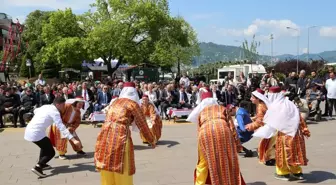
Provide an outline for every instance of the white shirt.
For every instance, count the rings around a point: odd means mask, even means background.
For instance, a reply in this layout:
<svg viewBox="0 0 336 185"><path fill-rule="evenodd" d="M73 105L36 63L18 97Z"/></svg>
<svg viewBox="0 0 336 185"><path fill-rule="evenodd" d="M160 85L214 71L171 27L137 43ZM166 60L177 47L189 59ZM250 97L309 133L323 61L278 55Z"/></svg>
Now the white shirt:
<svg viewBox="0 0 336 185"><path fill-rule="evenodd" d="M157 96L156 92L152 91L152 93L151 93L148 91L144 94L148 95L149 99L149 101L154 102L158 101L157 100Z"/></svg>
<svg viewBox="0 0 336 185"><path fill-rule="evenodd" d="M334 99L336 99L336 79L328 79L326 82L326 86L325 84L327 91L327 98Z"/></svg>
<svg viewBox="0 0 336 185"><path fill-rule="evenodd" d="M83 88L82 92L82 96L86 101L90 101L89 100L88 90L86 89L84 90Z"/></svg>
<svg viewBox="0 0 336 185"><path fill-rule="evenodd" d="M35 109L34 114L35 114L33 118L26 128L25 131L24 139L28 141L34 142L42 140L46 136L46 132L47 128L53 124L53 122L60 131L62 135L69 139L69 140L73 138L73 137L64 125L61 118L60 114L57 108L53 105L45 105L37 109Z"/></svg>

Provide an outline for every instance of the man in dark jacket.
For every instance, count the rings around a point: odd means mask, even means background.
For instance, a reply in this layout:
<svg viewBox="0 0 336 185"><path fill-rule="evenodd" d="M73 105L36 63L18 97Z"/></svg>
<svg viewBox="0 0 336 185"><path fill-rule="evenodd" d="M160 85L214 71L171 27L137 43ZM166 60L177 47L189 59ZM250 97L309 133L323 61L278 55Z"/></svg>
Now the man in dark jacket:
<svg viewBox="0 0 336 185"><path fill-rule="evenodd" d="M15 128L17 127L18 109L18 108L20 104L20 97L12 93L12 89L10 88L6 88L5 91L5 96L2 96L0 100L0 107L1 105L0 112L0 128L2 128L4 127L3 120L3 115L9 114L13 114L13 121L12 121Z"/></svg>
<svg viewBox="0 0 336 185"><path fill-rule="evenodd" d="M26 88L25 93L22 97L21 100L21 107L18 113L19 115L19 120L21 127L22 127L26 126L24 118L24 114L29 113L33 113L34 107L37 103L35 95L33 94L31 89L30 88Z"/></svg>

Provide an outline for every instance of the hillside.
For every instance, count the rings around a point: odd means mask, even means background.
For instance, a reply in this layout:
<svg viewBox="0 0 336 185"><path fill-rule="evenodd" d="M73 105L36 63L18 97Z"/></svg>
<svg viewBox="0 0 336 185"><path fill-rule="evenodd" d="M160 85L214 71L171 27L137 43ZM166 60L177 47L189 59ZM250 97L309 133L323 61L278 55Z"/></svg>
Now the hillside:
<svg viewBox="0 0 336 185"><path fill-rule="evenodd" d="M202 64L214 62L219 61L235 61L241 59L239 58L244 59L243 53L243 49L239 47L235 46L221 45L210 42L209 43L201 42L200 45L201 55L198 57L194 58L193 64L194 66L198 66ZM325 60L329 62L335 62L336 60L336 51L326 51L316 54L310 54L309 56L311 59L316 60L321 59L321 57ZM282 55L274 56L275 59L281 60L292 59L297 57L295 55L285 54ZM261 63L270 61L272 57L264 55L260 55L259 60ZM307 60L307 54L303 54L301 55L300 56L300 60Z"/></svg>

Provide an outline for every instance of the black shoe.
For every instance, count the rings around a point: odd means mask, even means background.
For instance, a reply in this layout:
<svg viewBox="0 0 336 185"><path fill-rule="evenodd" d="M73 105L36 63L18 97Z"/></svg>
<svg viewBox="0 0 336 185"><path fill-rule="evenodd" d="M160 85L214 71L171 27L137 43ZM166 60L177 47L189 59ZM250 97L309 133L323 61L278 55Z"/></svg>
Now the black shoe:
<svg viewBox="0 0 336 185"><path fill-rule="evenodd" d="M78 155L86 155L86 153L85 152L81 150L82 151L77 152Z"/></svg>
<svg viewBox="0 0 336 185"><path fill-rule="evenodd" d="M47 176L43 173L42 168L41 168L37 166L36 166L30 170L37 175L42 178L43 178Z"/></svg>
<svg viewBox="0 0 336 185"><path fill-rule="evenodd" d="M25 128L26 126L26 124L22 125L20 125L20 128Z"/></svg>
<svg viewBox="0 0 336 185"><path fill-rule="evenodd" d="M246 151L244 157L253 157L253 152L251 150L247 150L249 151Z"/></svg>
<svg viewBox="0 0 336 185"><path fill-rule="evenodd" d="M17 128L17 125L15 124L12 126L15 128Z"/></svg>
<svg viewBox="0 0 336 185"><path fill-rule="evenodd" d="M51 166L46 164L47 165L41 165L42 167L41 166L42 170L48 170L53 169Z"/></svg>
<svg viewBox="0 0 336 185"><path fill-rule="evenodd" d="M298 180L303 180L304 178L302 173L297 173L299 174L292 174L292 177Z"/></svg>
<svg viewBox="0 0 336 185"><path fill-rule="evenodd" d="M0 124L0 128L4 128L4 125L2 124Z"/></svg>
<svg viewBox="0 0 336 185"><path fill-rule="evenodd" d="M275 166L276 161L274 160L276 159L272 159L265 162L266 167L267 166Z"/></svg>
<svg viewBox="0 0 336 185"><path fill-rule="evenodd" d="M279 180L288 181L290 180L290 175L279 175L275 174L275 178Z"/></svg>
<svg viewBox="0 0 336 185"><path fill-rule="evenodd" d="M150 144L147 142L143 142L143 144Z"/></svg>

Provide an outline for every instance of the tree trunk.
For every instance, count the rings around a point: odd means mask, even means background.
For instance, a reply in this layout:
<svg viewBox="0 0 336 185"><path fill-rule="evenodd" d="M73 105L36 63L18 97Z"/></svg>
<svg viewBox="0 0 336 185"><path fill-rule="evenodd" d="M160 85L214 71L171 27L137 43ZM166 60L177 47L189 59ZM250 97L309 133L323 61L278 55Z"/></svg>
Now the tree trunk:
<svg viewBox="0 0 336 185"><path fill-rule="evenodd" d="M177 76L180 77L181 77L180 70L180 59L178 58L177 72Z"/></svg>

